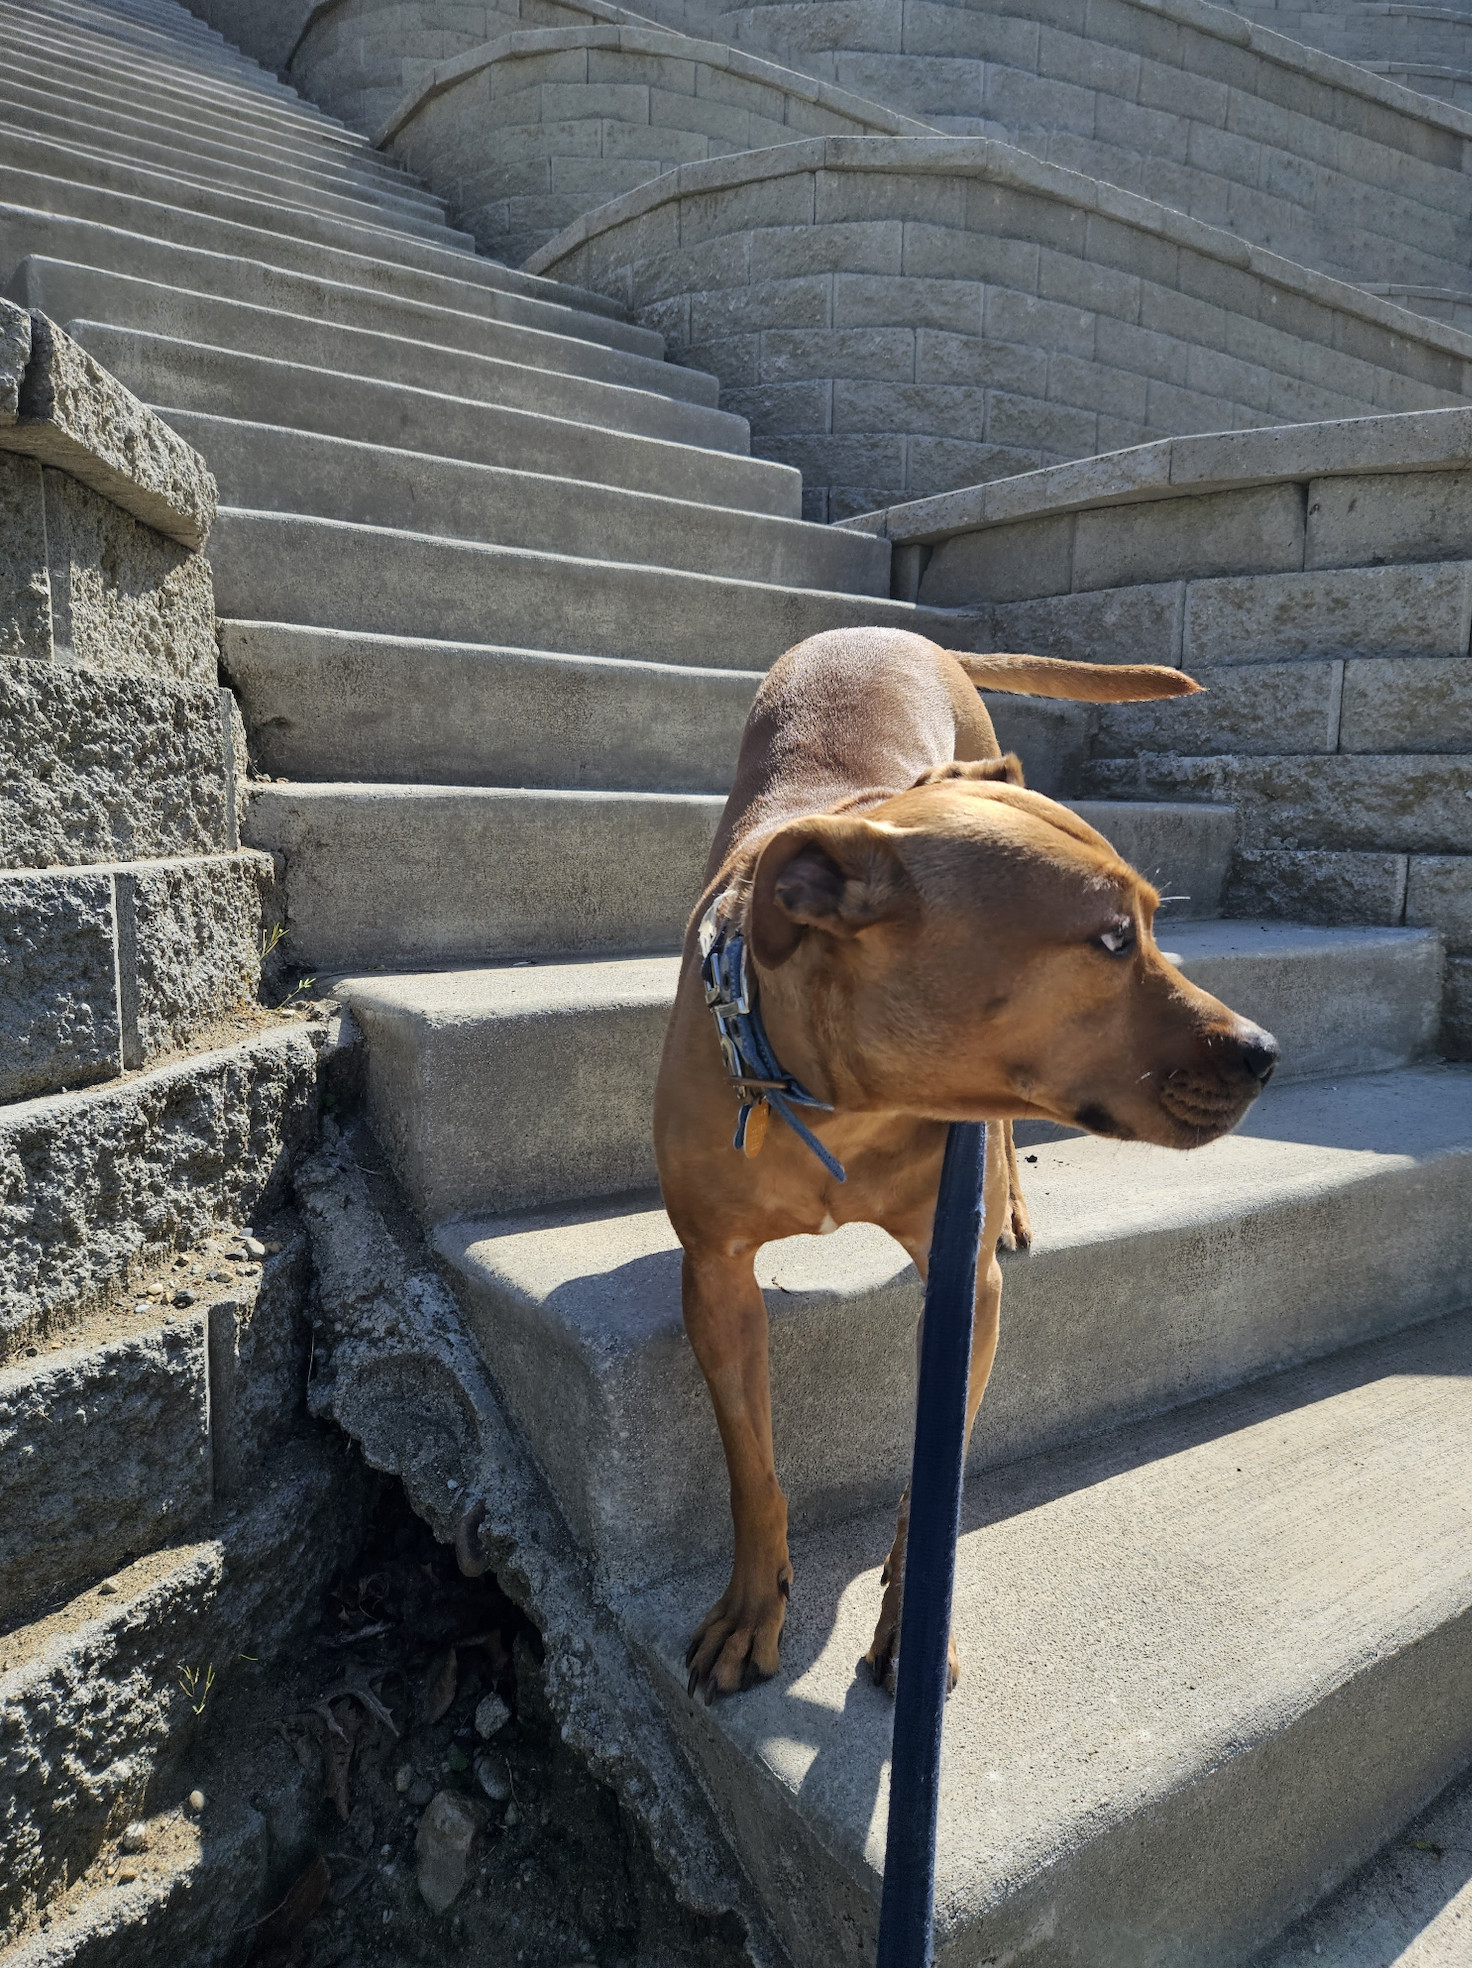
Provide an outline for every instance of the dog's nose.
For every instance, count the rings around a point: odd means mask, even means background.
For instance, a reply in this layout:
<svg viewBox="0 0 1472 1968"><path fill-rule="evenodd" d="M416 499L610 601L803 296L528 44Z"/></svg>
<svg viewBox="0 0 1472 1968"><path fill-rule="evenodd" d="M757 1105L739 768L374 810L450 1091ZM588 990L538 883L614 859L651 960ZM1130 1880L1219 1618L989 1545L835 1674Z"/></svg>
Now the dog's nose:
<svg viewBox="0 0 1472 1968"><path fill-rule="evenodd" d="M1270 1079L1280 1058L1280 1048L1275 1037L1262 1028L1243 1020L1239 1021L1238 1032L1239 1057L1243 1070L1264 1087Z"/></svg>

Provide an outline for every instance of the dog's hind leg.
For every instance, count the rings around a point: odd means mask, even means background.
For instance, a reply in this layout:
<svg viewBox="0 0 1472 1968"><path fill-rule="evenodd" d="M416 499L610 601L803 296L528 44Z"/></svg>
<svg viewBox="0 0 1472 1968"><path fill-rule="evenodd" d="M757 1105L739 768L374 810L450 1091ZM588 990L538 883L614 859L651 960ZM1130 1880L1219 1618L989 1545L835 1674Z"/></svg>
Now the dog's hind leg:
<svg viewBox="0 0 1472 1968"><path fill-rule="evenodd" d="M970 1361L965 1435L968 1446L996 1354L1003 1275L994 1251L1013 1195L1001 1136L1010 1140L1010 1126L994 1123L989 1125L985 1215L978 1268ZM866 1658L876 1682L893 1692L897 1684L899 1644L910 1499L908 1484L899 1505L895 1537L882 1573L883 1597L876 1629ZM896 1226L885 1225L911 1252L923 1277L927 1274L929 1238L916 1250ZM960 1677L959 1657L953 1632L950 1641L948 1686L953 1689Z"/></svg>
<svg viewBox="0 0 1472 1968"><path fill-rule="evenodd" d="M685 1327L711 1395L727 1461L734 1532L733 1566L729 1586L698 1626L686 1652L690 1694L703 1693L707 1702L777 1673L779 1646L793 1575L787 1547L787 1505L776 1476L772 1439L766 1306L753 1272L754 1248L738 1258L712 1251L685 1252L682 1281Z"/></svg>

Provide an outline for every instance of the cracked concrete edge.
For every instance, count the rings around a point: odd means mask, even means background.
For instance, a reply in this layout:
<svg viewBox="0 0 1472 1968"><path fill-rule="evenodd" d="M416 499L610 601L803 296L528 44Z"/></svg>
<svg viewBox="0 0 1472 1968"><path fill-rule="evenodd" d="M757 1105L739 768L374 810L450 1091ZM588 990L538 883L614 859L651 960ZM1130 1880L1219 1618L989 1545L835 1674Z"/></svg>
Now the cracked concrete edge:
<svg viewBox="0 0 1472 1968"><path fill-rule="evenodd" d="M483 1506L478 1543L500 1581L538 1626L545 1644L547 1693L565 1740L635 1816L683 1905L703 1917L737 1916L752 1968L789 1968L789 1960L721 1833L713 1805L664 1717L660 1702L576 1546L530 1454L511 1427L455 1302L418 1235L386 1221L347 1136L326 1121L318 1150L295 1170L296 1194L308 1225L316 1271L317 1375L309 1387L309 1410L347 1431L372 1467L401 1477L413 1507L442 1541L454 1541L471 1508Z"/></svg>
<svg viewBox="0 0 1472 1968"><path fill-rule="evenodd" d="M217 510L217 484L199 454L43 313L0 302L0 448L29 455L72 476L143 523L195 552L204 546ZM20 375L14 372L24 344Z"/></svg>

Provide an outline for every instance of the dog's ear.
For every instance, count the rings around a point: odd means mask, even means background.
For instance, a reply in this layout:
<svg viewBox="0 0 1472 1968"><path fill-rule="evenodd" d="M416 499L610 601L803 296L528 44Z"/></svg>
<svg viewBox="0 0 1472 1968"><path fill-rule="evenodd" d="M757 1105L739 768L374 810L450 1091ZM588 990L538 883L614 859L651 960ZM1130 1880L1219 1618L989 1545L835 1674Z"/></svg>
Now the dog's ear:
<svg viewBox="0 0 1472 1968"><path fill-rule="evenodd" d="M996 760L956 761L928 769L913 782L912 790L928 785L951 781L1002 782L1021 787L1025 785L1022 765L1016 754L1009 753Z"/></svg>
<svg viewBox="0 0 1472 1968"><path fill-rule="evenodd" d="M757 962L770 970L789 960L810 929L849 937L876 923L908 913L916 904L915 888L898 855L890 830L864 819L828 815L797 822L778 831L763 847L754 872L749 915L749 943Z"/></svg>

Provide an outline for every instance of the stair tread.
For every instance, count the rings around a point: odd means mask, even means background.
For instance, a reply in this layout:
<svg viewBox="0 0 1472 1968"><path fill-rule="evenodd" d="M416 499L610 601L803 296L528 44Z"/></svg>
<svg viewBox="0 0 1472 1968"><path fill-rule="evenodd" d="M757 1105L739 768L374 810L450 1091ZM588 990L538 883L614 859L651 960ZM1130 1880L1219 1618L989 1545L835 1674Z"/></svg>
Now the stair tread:
<svg viewBox="0 0 1472 1968"><path fill-rule="evenodd" d="M1253 1872L1282 1840L1304 1853L1293 1884L1301 1904L1322 1888L1316 1847L1325 1822L1345 1818L1336 1859L1352 1864L1393 1828L1404 1787L1449 1773L1467 1730L1458 1695L1466 1654L1417 1667L1418 1647L1464 1626L1472 1597L1472 1317L1457 1317L1251 1386L1073 1453L990 1474L967 1491L954 1614L964 1669L946 1718L937 1903L942 1951L985 1921L989 1952L1016 1945L1050 1909L1065 1931L1105 1921L1118 1959L1154 1960L1163 1930L1193 1959L1218 1961L1225 1932L1266 1940L1289 1912L1276 1853L1267 1902ZM694 1619L725 1580L713 1573L633 1599L625 1615L733 1816L741 1803L775 1820L774 1836L806 1846L787 1878L826 1852L870 1934L883 1851L892 1706L857 1665L871 1634L891 1516L881 1513L793 1543L796 1577L778 1678L707 1711L684 1702L681 1653ZM1273 1748L1298 1739L1292 1788L1272 1789ZM1368 1780L1393 1794L1346 1807L1346 1795ZM1386 1737L1409 1709L1420 1711L1408 1741ZM1316 1719L1338 1753L1313 1755Z"/></svg>

